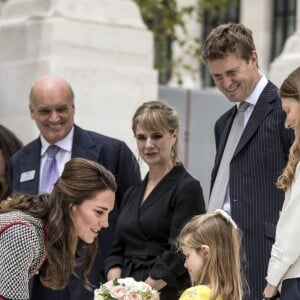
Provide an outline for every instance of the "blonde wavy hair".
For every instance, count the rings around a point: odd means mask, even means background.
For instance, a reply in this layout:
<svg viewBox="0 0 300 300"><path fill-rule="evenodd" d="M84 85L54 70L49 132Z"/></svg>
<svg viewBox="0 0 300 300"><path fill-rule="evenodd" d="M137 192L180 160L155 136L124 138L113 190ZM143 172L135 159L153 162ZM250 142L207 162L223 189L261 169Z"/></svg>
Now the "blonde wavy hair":
<svg viewBox="0 0 300 300"><path fill-rule="evenodd" d="M180 250L184 246L200 251L202 245L208 245L210 250L208 259L204 263L203 267L199 270L195 280L195 285L209 285L212 291L212 299L215 300L218 296L223 300L241 300L243 297L243 289L248 288L241 267L241 235L239 229L229 215L222 211L218 210L214 213L199 215L192 218L182 229L178 238L178 246Z"/></svg>
<svg viewBox="0 0 300 300"><path fill-rule="evenodd" d="M295 132L295 140L290 149L289 154L289 158L287 164L282 173L279 177L276 184L277 187L286 191L291 184L294 178L295 174L296 167L300 159L300 118L296 121ZM292 72L288 76L283 82L279 90L279 96L282 98L292 98L300 102L300 67L299 67Z"/></svg>

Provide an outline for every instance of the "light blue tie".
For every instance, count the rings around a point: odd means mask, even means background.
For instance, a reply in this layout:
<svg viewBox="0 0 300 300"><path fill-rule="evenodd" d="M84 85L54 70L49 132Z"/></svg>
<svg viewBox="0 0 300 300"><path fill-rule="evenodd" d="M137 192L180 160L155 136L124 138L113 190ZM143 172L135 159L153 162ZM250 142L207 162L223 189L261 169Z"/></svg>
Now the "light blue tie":
<svg viewBox="0 0 300 300"><path fill-rule="evenodd" d="M52 191L54 184L58 178L59 176L57 164L56 157L55 157L60 148L58 146L54 145L50 145L47 150L46 153L47 153L47 157L42 170L40 185L40 190L39 188L40 193L49 193Z"/></svg>

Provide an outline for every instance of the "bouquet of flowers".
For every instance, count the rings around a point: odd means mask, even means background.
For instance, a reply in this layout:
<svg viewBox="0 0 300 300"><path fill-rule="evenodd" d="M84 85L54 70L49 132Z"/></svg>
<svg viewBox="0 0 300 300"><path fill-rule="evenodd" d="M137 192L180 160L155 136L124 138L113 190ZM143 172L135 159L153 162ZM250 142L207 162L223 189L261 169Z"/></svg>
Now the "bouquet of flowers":
<svg viewBox="0 0 300 300"><path fill-rule="evenodd" d="M133 278L127 277L129 278L123 278L112 280L100 285L100 288L94 291L94 300L159 300L159 293L149 285L144 282L136 282Z"/></svg>

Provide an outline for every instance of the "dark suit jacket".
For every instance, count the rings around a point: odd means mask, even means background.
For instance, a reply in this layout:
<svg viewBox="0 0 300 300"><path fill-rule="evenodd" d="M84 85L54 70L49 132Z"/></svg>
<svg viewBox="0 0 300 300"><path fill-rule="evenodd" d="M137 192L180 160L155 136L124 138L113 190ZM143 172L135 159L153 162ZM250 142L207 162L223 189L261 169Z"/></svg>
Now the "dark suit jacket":
<svg viewBox="0 0 300 300"><path fill-rule="evenodd" d="M280 99L277 95L277 89L270 81L263 91L256 104L235 151L230 166L230 177L229 182L230 194L231 214L243 233L243 244L245 249L247 262L246 272L251 294L249 299L261 299L265 283L265 278L272 245L274 241L276 226L284 198L283 192L275 188L275 183L287 161L289 148L293 141L293 133L284 128L285 115L282 108ZM212 171L211 188L214 183L226 142L236 110L236 105L219 118L215 125L215 134L217 150L214 167Z"/></svg>
<svg viewBox="0 0 300 300"><path fill-rule="evenodd" d="M124 142L99 134L81 129L77 126L75 126L72 150L72 157L80 157L99 162L113 173L116 178L118 188L116 194L116 204L114 210L110 213L109 220L110 226L106 229L102 229L99 238L99 249L92 269L89 277L92 284L99 286L100 281L104 280L102 272L103 268L103 261L109 251L112 240L113 232L121 199L127 189L133 185L140 181L140 175L139 168L133 154L129 149ZM34 194L38 193L41 145L40 138L37 138L19 151L12 157L10 164L11 188L13 192L24 192ZM72 277L67 288L63 291L55 292L42 286L36 277L33 283L32 295L31 299L35 300L60 300L66 300L70 299L75 300L93 300L93 293L84 289L79 279ZM31 180L20 182L21 174L35 169L35 177Z"/></svg>
<svg viewBox="0 0 300 300"><path fill-rule="evenodd" d="M147 176L143 182L129 189L125 196L116 227L112 250L105 262L105 269L106 273L113 266L121 266L122 270L122 277L133 277L137 280L143 281L149 276L155 279L162 279L167 282L168 286L161 291L161 299L176 300L179 292L190 284L189 277L183 263L182 257L179 256L175 247L176 239L184 223L194 215L204 213L205 207L200 183L189 175L182 165L173 168L158 184L141 206L141 202L145 189L147 181Z"/></svg>

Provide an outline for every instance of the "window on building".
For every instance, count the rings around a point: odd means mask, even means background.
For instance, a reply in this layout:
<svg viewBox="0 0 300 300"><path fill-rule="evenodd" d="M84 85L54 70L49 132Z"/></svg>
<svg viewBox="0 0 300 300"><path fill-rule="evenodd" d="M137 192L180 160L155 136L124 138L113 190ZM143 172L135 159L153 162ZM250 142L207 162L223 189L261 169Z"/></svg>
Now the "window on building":
<svg viewBox="0 0 300 300"><path fill-rule="evenodd" d="M284 44L286 40L289 36L295 32L296 28L296 0L274 0L273 6L274 8L273 17L274 15L273 22L273 26L271 56L271 61L276 57L282 52Z"/></svg>
<svg viewBox="0 0 300 300"><path fill-rule="evenodd" d="M206 38L209 32L215 27L221 24L230 22L237 23L239 22L239 12L240 4L239 6L240 1L236 0L228 0L226 7L216 7L215 10L208 10L204 11L203 16L203 20L202 41ZM202 87L210 87L214 86L213 81L209 72L204 64L201 64L201 71Z"/></svg>

